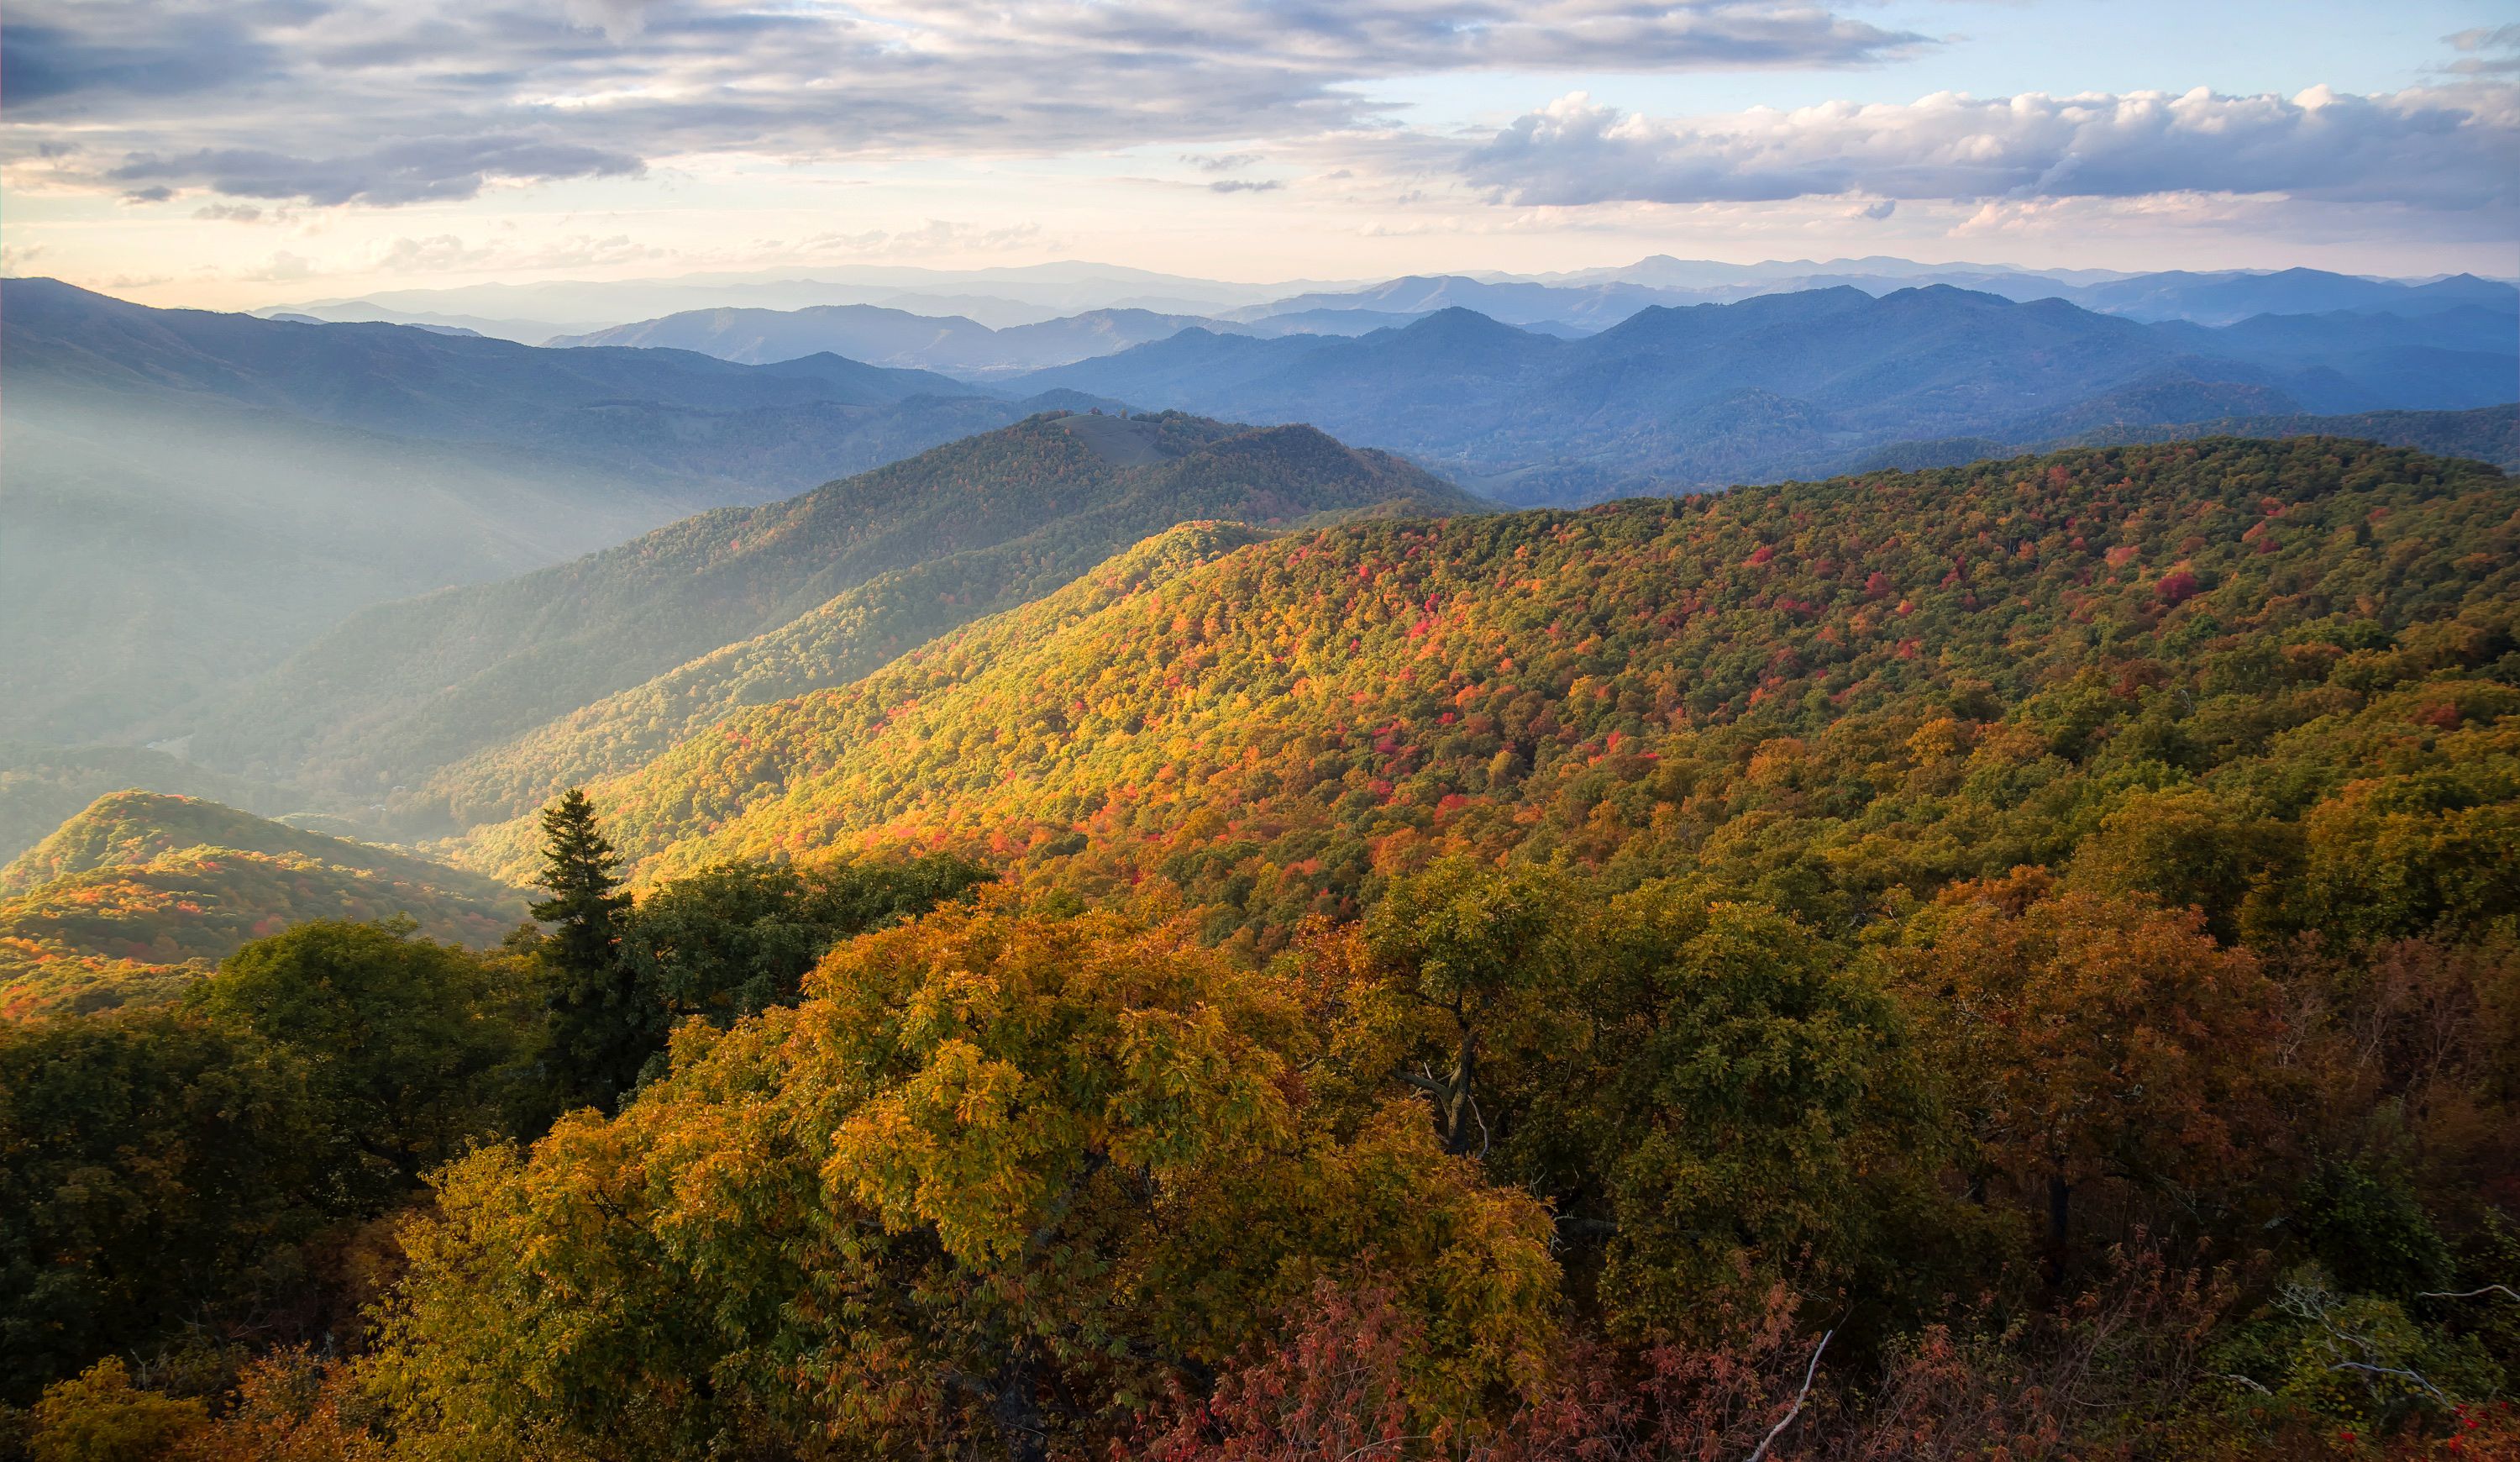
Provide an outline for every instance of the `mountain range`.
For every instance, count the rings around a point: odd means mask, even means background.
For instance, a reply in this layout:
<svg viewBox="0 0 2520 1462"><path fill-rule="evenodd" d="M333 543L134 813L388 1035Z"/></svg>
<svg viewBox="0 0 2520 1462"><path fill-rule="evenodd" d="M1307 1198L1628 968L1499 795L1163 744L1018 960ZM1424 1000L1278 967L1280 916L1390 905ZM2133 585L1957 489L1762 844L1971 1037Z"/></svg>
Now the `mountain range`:
<svg viewBox="0 0 2520 1462"><path fill-rule="evenodd" d="M2500 459L2508 419L2378 415L2500 410L2520 392L2520 315L2485 300L2509 288L2462 278L2413 286L2291 274L2063 282L2076 291L2136 286L2235 307L2250 289L2294 302L2359 298L2362 306L2209 325L2135 318L1937 284L1874 294L1851 286L1760 295L1728 304L1647 305L1606 329L1516 327L1460 306L1410 314L1474 283L1492 306L1530 290L1601 300L1673 286L1608 278L1546 284L1427 279L1361 294L1310 291L1287 315L1175 329L1186 316L1117 308L1002 330L871 306L678 316L630 333L764 358L752 364L675 347L541 347L439 330L147 309L42 280L5 285L11 345L1 365L11 450L0 485L0 616L28 628L0 662L0 734L51 741L155 741L268 781L288 781L302 754L327 768L314 784L362 807L699 659L772 632L876 577L1027 537L1085 506L1045 496L1032 516L989 517L757 604L738 597L685 613L675 592L618 609L644 648L636 663L510 665L545 689L451 741L423 725L469 715L467 695L435 694L492 669L474 651L444 659L396 610L354 635L338 686L365 684L364 656L405 661L425 684L386 696L425 754L315 752L347 731L288 674L248 696L241 687L368 609L473 583L502 585L717 506L761 504L1052 410L1173 410L1256 425L1310 423L1347 443L1398 452L1492 499L1562 504L1893 465L1942 463L2065 443L2193 435L2240 421L2286 433L2355 431ZM1248 517L1243 501L1161 493L1058 544L1047 567L963 561L989 605L1186 517ZM840 328L890 362L934 358L986 381L817 351L771 361ZM1007 376L1005 362L1126 347ZM485 645L539 619L482 624ZM1102 283L1042 282L1073 297Z"/></svg>
<svg viewBox="0 0 2520 1462"><path fill-rule="evenodd" d="M1017 402L928 373L890 370L826 355L755 368L678 350L550 350L408 327L295 323L202 311L150 309L41 279L0 282L8 347L0 357L0 425L10 444L0 486L0 614L13 632L0 663L0 734L68 740L150 734L158 718L258 670L358 608L457 584L499 579L599 549L718 504L762 502L1023 417L1046 403Z"/></svg>
<svg viewBox="0 0 2520 1462"><path fill-rule="evenodd" d="M2128 391L2147 402L2132 424L2150 425L2256 414L2469 408L2509 402L2520 389L2514 317L2471 304L2417 317L2346 313L2254 319L2239 326L2147 325L2049 299L2027 302L1934 285L1876 297L1849 287L1760 297L1726 305L1646 308L1607 331L1572 340L1520 330L1458 307L1362 338L1259 340L1196 330L1098 359L1012 379L1011 389L1067 388L1257 421L1309 421L1344 437L1401 450L1508 501L1579 501L1632 491L1826 475L1893 441L1970 434L2034 441L2128 418Z"/></svg>
<svg viewBox="0 0 2520 1462"><path fill-rule="evenodd" d="M1190 279L1087 263L1049 264L1014 270L837 269L804 277L771 274L690 276L673 280L472 286L275 307L262 313L336 320L378 320L457 328L535 344L577 339L672 315L739 309L788 313L828 306L868 305L1003 330L1104 311L1148 312L1256 326L1293 314L1421 314L1464 306L1509 323L1580 333L1602 329L1648 305L1685 305L1844 286L1877 295L1937 283L2026 300L2056 297L2100 312L2226 325L2258 313L2318 313L2341 309L2415 314L2465 303L2509 307L2513 285L2465 275L2426 280L2377 279L2314 270L2129 273L1971 263L1930 264L1887 256L1736 264L1655 255L1625 266L1545 274L1414 275L1371 283L1257 285Z"/></svg>

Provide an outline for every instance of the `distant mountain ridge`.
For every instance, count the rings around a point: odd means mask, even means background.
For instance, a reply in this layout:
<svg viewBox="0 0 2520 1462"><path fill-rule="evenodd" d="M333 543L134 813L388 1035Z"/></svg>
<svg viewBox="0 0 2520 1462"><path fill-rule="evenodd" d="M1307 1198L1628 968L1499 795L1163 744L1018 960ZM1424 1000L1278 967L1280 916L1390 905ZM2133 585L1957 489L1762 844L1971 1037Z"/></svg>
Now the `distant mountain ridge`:
<svg viewBox="0 0 2520 1462"><path fill-rule="evenodd" d="M1518 324L1569 319L1585 298L1613 299L1647 294L1641 303L1726 302L1757 295L1848 285L1878 295L1924 284L1951 284L2025 299L2057 296L2098 310L2227 324L2254 313L2316 313L2345 307L2421 313L2439 303L2509 304L2512 284L2464 276L2421 281L2371 279L2312 269L2134 272L1962 262L1928 263L1886 255L1732 263L1653 255L1625 265L1527 274L1488 271L1333 284L1298 281L1270 285L1192 279L1078 260L986 271L891 266L692 276L664 280L497 285L387 292L356 300L327 300L266 309L331 319L379 319L456 326L534 343L679 314L733 308L789 311L828 305L875 305L923 316L960 316L993 328L1035 324L1094 311L1129 309L1247 321L1323 305L1337 311L1369 307L1363 299L1419 294L1418 313L1462 304ZM1513 302L1535 287L1563 293L1532 313ZM1482 298L1441 296L1446 285L1492 291ZM1585 326L1601 329L1621 316L1611 313Z"/></svg>
<svg viewBox="0 0 2520 1462"><path fill-rule="evenodd" d="M1213 326L1208 318L1131 309L1095 310L1044 322L996 329L959 316L936 317L870 304L814 306L787 311L752 308L726 308L687 312L584 335L557 337L548 344L570 347L639 346L686 349L740 363L780 362L828 351L888 367L947 372L972 378L1014 373L1081 360L1167 337L1192 325Z"/></svg>
<svg viewBox="0 0 2520 1462"><path fill-rule="evenodd" d="M1850 287L1755 297L1732 304L1646 308L1606 331L1569 341L1521 330L1459 307L1356 339L1250 339L1199 331L1009 382L1016 390L1060 386L1104 396L1262 421L1311 421L1335 434L1407 452L1508 501L1582 501L1605 491L1686 488L1825 475L1892 441L1963 435L2021 440L2020 426L2143 385L2181 421L2226 415L2474 408L2520 395L2520 328L2474 304L2412 318L2353 313L2257 319L2221 330L2182 322L2155 326L2048 298L2025 303L1938 284L1875 297Z"/></svg>

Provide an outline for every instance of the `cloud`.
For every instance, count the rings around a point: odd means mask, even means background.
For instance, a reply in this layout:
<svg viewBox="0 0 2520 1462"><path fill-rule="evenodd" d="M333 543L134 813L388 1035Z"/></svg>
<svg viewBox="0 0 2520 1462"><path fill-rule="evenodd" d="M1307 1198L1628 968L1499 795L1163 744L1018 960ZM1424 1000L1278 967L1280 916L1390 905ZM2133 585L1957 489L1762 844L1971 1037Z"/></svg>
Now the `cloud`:
<svg viewBox="0 0 2520 1462"><path fill-rule="evenodd" d="M1012 251L1039 247L1046 239L1036 223L990 228L957 221L930 219L919 228L901 231L871 230L849 233L830 232L806 238L787 251L799 258L845 257L933 257Z"/></svg>
<svg viewBox="0 0 2520 1462"><path fill-rule="evenodd" d="M278 251L271 254L265 263L239 276L248 282L272 283L299 281L310 277L317 272L312 260L288 251Z"/></svg>
<svg viewBox="0 0 2520 1462"><path fill-rule="evenodd" d="M1255 153L1240 152L1218 155L1184 154L1179 160L1200 171L1212 173L1232 171L1258 161L1261 156Z"/></svg>
<svg viewBox="0 0 2520 1462"><path fill-rule="evenodd" d="M1991 98L1940 93L1907 105L1832 104L1667 120L1632 115L1574 93L1519 119L1462 158L1462 175L1502 201L1527 206L1773 201L1862 194L1887 200L2129 198L2175 193L2276 194L2330 203L2382 203L2450 210L2510 206L2520 191L2520 93L2499 86L2470 85L2358 97L2317 87L2294 96L2222 96L2206 90Z"/></svg>
<svg viewBox="0 0 2520 1462"><path fill-rule="evenodd" d="M2446 68L2451 73L2474 76L2520 74L2520 24L2508 24L2498 27L2476 27L2444 38L2461 56Z"/></svg>
<svg viewBox="0 0 2520 1462"><path fill-rule="evenodd" d="M1850 210L1849 216L1877 221L1889 219L1897 210L1897 201L1892 199L1881 199Z"/></svg>
<svg viewBox="0 0 2520 1462"><path fill-rule="evenodd" d="M1206 186L1212 191L1219 193L1261 192L1280 190L1285 186L1282 180L1257 180L1228 179L1211 182Z"/></svg>
<svg viewBox="0 0 2520 1462"><path fill-rule="evenodd" d="M564 11L572 23L585 28L600 30L609 39L618 42L629 40L645 29L651 0L564 0Z"/></svg>
<svg viewBox="0 0 2520 1462"><path fill-rule="evenodd" d="M259 221L263 215L262 208L252 205L209 204L195 209L192 216L198 219L251 223ZM150 191L162 192L166 190L159 189Z"/></svg>
<svg viewBox="0 0 2520 1462"><path fill-rule="evenodd" d="M105 174L115 183L165 179L230 196L267 200L300 200L319 206L356 202L384 205L460 200L473 197L491 180L544 181L575 177L635 175L644 168L639 159L618 153L512 136L431 140L394 145L360 154L318 159L248 149L206 150L171 157L139 154Z"/></svg>
<svg viewBox="0 0 2520 1462"><path fill-rule="evenodd" d="M750 0L491 0L457 6L412 6L396 0L21 0L0 42L12 124L0 158L61 157L54 177L125 192L135 183L322 206L391 206L467 199L490 184L633 175L650 162L732 155L788 161L972 153L1041 156L1164 143L1192 147L1384 124L1388 114L1359 83L1444 72L1558 68L1670 72L1714 68L1868 66L1930 46L1926 38L1839 13L1822 0L862 0L847 6Z"/></svg>
<svg viewBox="0 0 2520 1462"><path fill-rule="evenodd" d="M448 234L421 238L397 237L374 249L371 264L376 271L384 273L438 272L481 267L493 258L493 250L468 247L461 238Z"/></svg>
<svg viewBox="0 0 2520 1462"><path fill-rule="evenodd" d="M122 195L121 202L134 206L158 204L171 201L175 191L162 185L128 191Z"/></svg>

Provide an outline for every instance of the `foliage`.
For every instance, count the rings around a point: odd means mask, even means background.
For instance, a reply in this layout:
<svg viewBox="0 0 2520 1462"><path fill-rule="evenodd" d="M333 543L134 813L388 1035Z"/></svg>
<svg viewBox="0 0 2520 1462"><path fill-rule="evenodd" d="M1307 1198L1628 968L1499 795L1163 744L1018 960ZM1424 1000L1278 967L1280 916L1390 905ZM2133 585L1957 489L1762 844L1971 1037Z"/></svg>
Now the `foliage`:
<svg viewBox="0 0 2520 1462"><path fill-rule="evenodd" d="M338 1186L357 1207L368 1208L412 1190L424 1172L514 1128L527 1099L520 1086L522 1065L534 1054L517 965L410 936L412 926L319 921L248 944L192 993L191 1003L222 1028L249 1032L301 1062L308 1095L320 1106L326 1130L348 1150L337 1158Z"/></svg>
<svg viewBox="0 0 2520 1462"><path fill-rule="evenodd" d="M173 1398L154 1391L132 1388L127 1368L120 1359L108 1356L73 1380L51 1387L33 1408L29 1452L33 1462L152 1462L199 1431L206 1423L206 1409L199 1399Z"/></svg>
<svg viewBox="0 0 2520 1462"><path fill-rule="evenodd" d="M332 1216L330 1148L302 1065L258 1040L177 1012L152 1010L0 1028L0 1367L14 1398L187 1318L207 1299L247 1306L286 1286L295 1252Z"/></svg>
<svg viewBox="0 0 2520 1462"><path fill-rule="evenodd" d="M379 1262L359 1225L412 1198L420 1171L514 1130L541 1100L520 1086L532 1049L516 972L462 949L412 937L409 927L313 923L246 946L174 1007L0 1025L0 1352L11 1399L102 1356L160 1342L182 1324L212 1340L328 1338L350 1311L327 1293L360 1291Z"/></svg>
<svg viewBox="0 0 2520 1462"><path fill-rule="evenodd" d="M723 1028L742 1017L798 1000L805 975L840 941L961 897L993 876L976 865L945 853L910 859L815 860L797 864L722 864L660 887L640 901L622 936L621 954L652 1004L670 1022L698 1015Z"/></svg>
<svg viewBox="0 0 2520 1462"><path fill-rule="evenodd" d="M921 839L965 847L1097 896L1160 881L1269 950L1308 912L1352 918L1387 879L1450 850L1647 874L1691 867L1831 929L1862 923L1891 894L2054 861L2134 794L2192 784L2265 833L2260 926L2270 937L2323 921L2403 932L2434 908L2469 925L2488 915L2515 859L2492 859L2519 760L2506 745L2513 565L2510 492L2499 475L2381 449L2307 439L2122 449L1847 484L1793 485L1560 515L1361 525L1263 544L1144 577L1130 557L1035 605L970 627L849 686L741 713L632 775L593 787L636 874L652 878L721 859ZM527 850L512 827L472 838L461 857L514 876ZM2173 603L2158 587L2180 573L2209 587ZM2362 855L2380 838L2406 866Z"/></svg>
<svg viewBox="0 0 2520 1462"><path fill-rule="evenodd" d="M544 839L539 886L551 896L530 906L530 915L552 928L538 939L535 952L544 973L550 1031L549 1053L563 1104L610 1107L636 1082L658 1013L639 989L636 973L619 955L620 925L633 903L616 877L620 859L596 825L592 806L582 791L573 787L539 815Z"/></svg>
<svg viewBox="0 0 2520 1462"><path fill-rule="evenodd" d="M2498 474L2377 448L2304 439L2147 447L1582 513L1254 532L1187 525L845 686L741 711L558 817L562 931L475 957L382 929L311 928L248 949L178 1009L42 1020L0 1034L0 1320L20 1402L127 1351L137 1389L206 1405L190 1445L473 1459L1162 1456L1192 1459L2061 1458L2198 1462L2492 1456L2520 1358L2520 499ZM618 1108L564 1116L531 1009L574 948L617 1022ZM467 856L528 877L538 826L472 839ZM357 1267L388 1289L374 1331L342 1319L355 1284L305 1278ZM185 1259L176 1300L136 1282L160 1246ZM200 1315L214 1365L176 1345L178 1315ZM619 844L639 892L624 908L607 845Z"/></svg>
<svg viewBox="0 0 2520 1462"><path fill-rule="evenodd" d="M26 742L0 742L0 860L14 860L107 794L132 788L206 799L266 816L287 811L302 800L294 795L195 766L156 751L114 746L55 747Z"/></svg>
<svg viewBox="0 0 2520 1462"><path fill-rule="evenodd" d="M678 1033L673 1070L611 1119L573 1116L529 1155L484 1151L440 1177L438 1211L406 1235L415 1270L389 1325L382 1374L427 1455L490 1455L526 1434L599 1453L635 1445L693 1451L819 1435L848 1449L907 1450L976 1432L1017 1458L1083 1443L1186 1366L1222 1363L1280 1302L1372 1254L1430 1336L1408 1380L1414 1397L1440 1410L1531 1376L1555 1271L1541 1208L1440 1151L1420 1114L1397 1101L1317 1114L1297 1073L1309 1036L1285 994L1165 930L1142 930L1107 914L1043 918L1001 896L852 941L815 972L802 1006L774 1010L720 1034L695 1023Z"/></svg>
<svg viewBox="0 0 2520 1462"><path fill-rule="evenodd" d="M2221 948L2201 933L2197 916L2084 892L2054 892L2043 871L2024 870L2002 880L1954 886L1912 920L1890 959L1917 1016L1934 1033L1934 1057L1974 1142L1973 1182L2004 1182L2020 1193L2045 1193L2051 1262L2062 1264L2070 1239L2070 1199L2076 1189L2113 1181L2172 1194L2188 1206L2228 1203L2244 1188L2273 1125L2267 1116L2268 1085L2282 1079L2280 995L2247 952Z"/></svg>

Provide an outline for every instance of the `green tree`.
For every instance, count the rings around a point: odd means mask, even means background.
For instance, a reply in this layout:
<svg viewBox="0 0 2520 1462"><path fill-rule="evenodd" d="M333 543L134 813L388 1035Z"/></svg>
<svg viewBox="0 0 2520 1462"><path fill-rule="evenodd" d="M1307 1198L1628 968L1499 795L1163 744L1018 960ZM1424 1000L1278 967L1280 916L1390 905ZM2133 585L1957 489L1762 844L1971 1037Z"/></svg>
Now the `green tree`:
<svg viewBox="0 0 2520 1462"><path fill-rule="evenodd" d="M308 1238L337 1212L331 1141L302 1061L247 1031L221 1028L194 1012L113 1012L25 1026L0 1023L0 1397L24 1402L48 1381L72 1375L98 1356L149 1344L181 1320L244 1303L279 1275L272 1259Z"/></svg>
<svg viewBox="0 0 2520 1462"><path fill-rule="evenodd" d="M826 860L801 864L736 862L713 866L657 887L623 922L621 954L670 1020L699 1015L722 1027L743 1016L798 999L804 977L831 948L847 937L922 914L992 878L987 869L949 854L904 859Z"/></svg>
<svg viewBox="0 0 2520 1462"><path fill-rule="evenodd" d="M1393 1069L1398 1080L1429 1096L1437 1128L1449 1152L1485 1157L1495 1141L1495 1124L1479 1105L1482 1052L1501 1041L1527 1040L1535 1024L1546 1019L1564 990L1568 967L1566 913L1575 900L1566 879L1536 869L1500 870L1458 857L1440 861L1420 875L1395 883L1367 921L1367 947L1389 991L1415 1006L1426 1038L1443 1052L1429 1060L1405 1051Z"/></svg>
<svg viewBox="0 0 2520 1462"><path fill-rule="evenodd" d="M547 1057L562 1103L612 1108L633 1085L657 1036L661 1017L619 951L620 928L633 903L618 875L621 860L597 824L594 806L581 789L572 788L541 814L543 869L538 883L552 896L531 906L531 917L551 927L538 947L546 979L550 1037Z"/></svg>
<svg viewBox="0 0 2520 1462"><path fill-rule="evenodd" d="M423 1171L511 1128L521 1105L519 1059L527 1048L525 1014L497 982L489 958L413 936L409 920L382 924L316 921L245 946L195 991L195 999L213 1019L232 1028L249 1030L298 1058L339 1153L342 1189L368 1202L387 1201L413 1188Z"/></svg>

